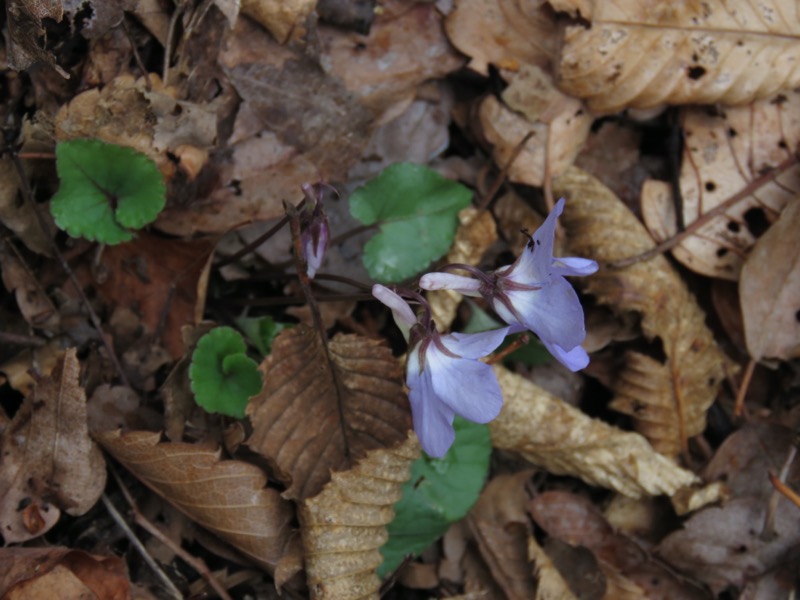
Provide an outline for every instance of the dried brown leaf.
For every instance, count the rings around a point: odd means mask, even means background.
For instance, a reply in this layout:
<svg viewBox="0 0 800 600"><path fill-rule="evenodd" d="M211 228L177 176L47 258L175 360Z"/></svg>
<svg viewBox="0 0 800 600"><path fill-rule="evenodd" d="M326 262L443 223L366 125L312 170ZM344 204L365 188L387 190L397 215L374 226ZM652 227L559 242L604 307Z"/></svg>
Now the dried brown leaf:
<svg viewBox="0 0 800 600"><path fill-rule="evenodd" d="M254 431L247 443L277 467L279 477L289 486L283 496L294 499L314 497L330 479L331 472L349 469L370 450L393 447L405 440L411 423L408 402L402 386L402 367L383 343L353 335L336 335L328 344L329 356L318 334L308 326L300 325L280 333L273 345L272 352L262 364L265 385L263 391L251 399L246 411L253 424Z"/></svg>
<svg viewBox="0 0 800 600"><path fill-rule="evenodd" d="M419 456L419 443L413 433L404 443L391 449L373 449L350 470L335 473L319 494L303 502L299 511L307 577L312 599L351 600L368 598L378 600L380 581L375 572L383 560L379 550L389 537L385 527L394 517L393 505L402 498L402 485L409 479L411 463Z"/></svg>
<svg viewBox="0 0 800 600"><path fill-rule="evenodd" d="M535 566L536 588L536 594L533 600L577 600L572 591L545 551L537 544L535 538L531 536L528 542L528 559Z"/></svg>
<svg viewBox="0 0 800 600"><path fill-rule="evenodd" d="M528 545L531 534L528 517L525 510L528 499L524 486L531 476L531 471L523 471L512 475L499 475L491 479L467 517L467 521L476 540L482 556L486 562L496 582L509 600L529 600L534 594L534 585L533 570L528 560Z"/></svg>
<svg viewBox="0 0 800 600"><path fill-rule="evenodd" d="M553 473L578 477L591 484L612 489L634 498L644 495L673 494L679 489L698 481L694 474L677 466L669 459L653 450L645 438L635 432L627 432L590 417L548 393L528 380L499 366L494 367L506 402L500 416L489 424L494 448L518 452L527 460Z"/></svg>
<svg viewBox="0 0 800 600"><path fill-rule="evenodd" d="M688 439L705 430L706 412L714 401L723 376L723 356L705 322L705 316L684 282L662 255L651 260L620 269L603 268L586 282L586 290L618 312L636 311L642 314L642 329L650 341L659 337L665 356L664 362L633 352L628 352L625 368L619 373L612 407L633 417L636 428L646 436L657 450L668 456L674 456L687 449ZM595 259L601 264L638 254L655 245L642 225L611 191L594 178L574 167L554 182L554 194L568 197L562 221L568 233L569 254Z"/></svg>
<svg viewBox="0 0 800 600"><path fill-rule="evenodd" d="M57 22L61 22L63 15L63 9L61 0L10 0L6 5L6 16L8 24L8 63L11 68L18 70L24 70L39 63L44 63L49 65L53 68L63 77L68 79L69 75L56 63L52 54L46 50L43 41L45 33L41 20L47 18Z"/></svg>
<svg viewBox="0 0 800 600"><path fill-rule="evenodd" d="M468 67L484 75L488 75L488 65L492 64L507 71L515 71L525 64L545 67L551 63L557 54L558 31L551 13L543 0L460 0L447 18L445 25L449 39L460 51L472 58Z"/></svg>
<svg viewBox="0 0 800 600"><path fill-rule="evenodd" d="M59 332L61 324L61 316L44 288L43 284L38 281L36 275L10 240L0 241L0 267L3 285L9 292L13 292L22 316L29 325L38 329L43 329L52 333Z"/></svg>
<svg viewBox="0 0 800 600"><path fill-rule="evenodd" d="M582 22L567 26L558 67L558 81L561 88L571 95L586 99L591 110L598 113L613 113L628 107L647 108L665 104L744 104L796 87L800 82L800 45L796 36L800 22L797 4L792 0L742 1L733 5L723 0L680 3L632 0L592 1L589 13L584 9L581 16L589 21L589 26ZM559 9L585 4L584 0L558 1Z"/></svg>
<svg viewBox="0 0 800 600"><path fill-rule="evenodd" d="M713 218L678 244L672 251L675 258L697 273L737 281L744 260L756 240L770 222L775 221L782 210L800 191L800 165L788 162L800 143L800 94L794 90L771 100L763 100L746 107L731 108L721 112L713 112L700 108L687 108L681 113L685 144L679 182L681 194L683 222L689 225L737 194L746 194L722 214ZM677 233L674 203L669 183L648 180L642 190L642 210L645 223L653 235L660 241ZM770 176L770 171L780 166L784 169Z"/></svg>
<svg viewBox="0 0 800 600"><path fill-rule="evenodd" d="M266 28L275 38L280 43L285 43L304 31L303 24L315 8L316 0L241 0L241 12L252 18ZM233 27L235 20L226 15L229 21Z"/></svg>
<svg viewBox="0 0 800 600"><path fill-rule="evenodd" d="M293 538L291 527L293 512L290 503L282 499L278 490L265 487L267 478L260 468L245 462L220 459L220 451L212 444L160 443L161 433L140 431L123 434L118 430L95 435L103 447L142 482L198 524L225 540L254 562L271 572L281 571L282 561L292 562L291 547ZM294 573L283 573L284 582Z"/></svg>
<svg viewBox="0 0 800 600"><path fill-rule="evenodd" d="M38 382L32 395L27 398L2 436L2 461L0 465L0 527L6 544L25 541L43 534L57 522L62 508L70 515L82 515L92 507L102 494L106 479L105 463L101 451L89 437L85 394L78 382L80 368L74 348L68 350L50 375Z"/></svg>
<svg viewBox="0 0 800 600"><path fill-rule="evenodd" d="M748 350L753 359L774 358L788 360L800 356L800 259L800 236L797 231L800 220L800 198L795 198L786 208L778 221L758 240L743 267L740 282L740 296Z"/></svg>
<svg viewBox="0 0 800 600"><path fill-rule="evenodd" d="M11 160L1 160L0 165L0 222L9 229L30 249L40 254L50 256L52 251L49 238L40 225L33 206L29 203L24 201L19 191L19 177Z"/></svg>

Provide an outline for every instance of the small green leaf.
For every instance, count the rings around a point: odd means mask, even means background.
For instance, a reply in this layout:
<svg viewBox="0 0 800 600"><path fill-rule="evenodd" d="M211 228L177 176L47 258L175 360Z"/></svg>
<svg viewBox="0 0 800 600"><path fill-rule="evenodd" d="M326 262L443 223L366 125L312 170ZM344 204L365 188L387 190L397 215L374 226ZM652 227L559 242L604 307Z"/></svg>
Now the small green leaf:
<svg viewBox="0 0 800 600"><path fill-rule="evenodd" d="M388 527L389 539L381 549L385 561L378 569L379 575L384 576L394 570L408 554L417 555L446 532L450 524L464 517L477 500L487 474L491 450L491 442L488 427L456 417L454 424L456 435L454 444L442 459L434 459L424 455L413 463L410 480L404 485L402 498L395 506L395 517Z"/></svg>
<svg viewBox="0 0 800 600"><path fill-rule="evenodd" d="M350 211L353 216L366 225L380 224L380 232L366 244L363 259L370 276L381 282L399 282L419 272L449 251L458 223L458 212L469 205L472 192L465 186L447 179L425 166L408 163L402 163L388 167L377 177L354 192L350 199Z"/></svg>
<svg viewBox="0 0 800 600"><path fill-rule="evenodd" d="M105 143L95 139L79 139L59 143L56 148L56 164L61 186L51 202L51 211L58 226L74 237L81 237L109 244L115 244L133 239L132 230L138 229L153 221L164 207L166 200L166 190L161 173L153 161L132 148Z"/></svg>
<svg viewBox="0 0 800 600"><path fill-rule="evenodd" d="M236 324L244 333L247 338L258 350L262 356L266 356L270 354L273 341L282 330L294 325L290 323L277 322L270 316L262 317L240 317L236 319Z"/></svg>
<svg viewBox="0 0 800 600"><path fill-rule="evenodd" d="M245 355L246 347L242 336L231 327L218 327L209 332L200 339L193 354L189 373L191 385L197 404L209 412L219 413L238 418L244 418L248 399L260 391L262 383L257 363Z"/></svg>

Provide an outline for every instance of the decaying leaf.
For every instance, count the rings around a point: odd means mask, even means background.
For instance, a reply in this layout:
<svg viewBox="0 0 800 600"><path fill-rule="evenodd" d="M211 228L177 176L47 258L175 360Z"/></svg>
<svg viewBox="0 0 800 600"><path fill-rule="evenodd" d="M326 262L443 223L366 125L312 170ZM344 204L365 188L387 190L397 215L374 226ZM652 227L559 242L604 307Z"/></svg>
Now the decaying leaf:
<svg viewBox="0 0 800 600"><path fill-rule="evenodd" d="M586 100L591 110L597 113L613 113L627 107L648 108L663 104L743 104L797 87L800 82L800 45L796 36L800 20L797 4L791 0L747 0L732 5L720 0L681 3L631 0L598 1L574 0L555 0L550 2L556 9L573 12L580 7L583 22L567 25L558 68L558 84L565 92Z"/></svg>
<svg viewBox="0 0 800 600"><path fill-rule="evenodd" d="M469 207L459 212L459 225L455 235L452 247L444 260L444 264L456 263L477 266L487 250L497 240L496 222L489 211L479 212L476 208ZM447 330L455 318L457 308L462 299L462 295L454 290L442 290L427 294L434 320L441 331Z"/></svg>
<svg viewBox="0 0 800 600"><path fill-rule="evenodd" d="M8 34L9 42L8 53L9 67L18 70L23 70L40 63L46 63L56 70L61 76L68 79L69 75L57 64L52 54L45 49L45 32L42 26L42 19L48 18L60 23L63 16L63 8L61 0L10 0L6 4L6 15L8 23Z"/></svg>
<svg viewBox="0 0 800 600"><path fill-rule="evenodd" d="M668 456L675 456L687 450L688 439L703 432L706 424L706 412L714 401L723 376L723 356L705 322L705 316L684 282L662 255L618 270L605 267L585 282L587 291L618 312L635 311L642 314L642 329L649 340L659 339L665 356L663 361L631 351L614 387L616 395L611 407L633 417L636 428L646 436L657 450ZM643 226L612 192L597 180L577 168L573 168L554 182L554 194L567 197L562 223L568 233L568 254L595 259L602 264L644 252L655 245Z"/></svg>
<svg viewBox="0 0 800 600"><path fill-rule="evenodd" d="M54 333L60 329L61 316L43 286L37 279L35 274L22 258L21 254L10 240L0 241L0 267L3 285L9 292L13 292L22 316L30 326Z"/></svg>
<svg viewBox="0 0 800 600"><path fill-rule="evenodd" d="M82 515L92 507L103 492L106 479L105 463L101 451L89 437L85 394L78 382L80 368L75 348L68 350L51 374L38 382L33 393L27 398L2 436L2 468L0 472L0 527L6 544L25 541L42 535L58 521L61 509L72 515Z"/></svg>
<svg viewBox="0 0 800 600"><path fill-rule="evenodd" d="M272 352L261 366L265 385L262 393L252 398L246 411L253 424L254 431L247 443L279 469L278 476L289 486L283 496L294 499L314 497L330 479L332 471L348 470L369 450L392 447L404 441L411 424L408 402L402 386L402 368L389 349L380 342L353 335L337 335L325 346L314 329L302 325L281 332L273 343Z"/></svg>
<svg viewBox="0 0 800 600"><path fill-rule="evenodd" d="M124 560L116 556L105 557L89 554L81 550L74 550L63 547L10 547L0 549L0 597L8 600L40 598L90 598L98 600L124 600L131 597L130 583L127 576L127 571Z"/></svg>
<svg viewBox="0 0 800 600"><path fill-rule="evenodd" d="M375 572L383 559L379 550L389 537L385 527L394 517L393 505L402 497L402 485L409 479L411 463L419 456L419 443L413 432L404 443L391 449L373 449L350 470L335 473L319 494L306 500L301 506L299 512L308 584L314 600L332 600L379 599L380 582Z"/></svg>
<svg viewBox="0 0 800 600"><path fill-rule="evenodd" d="M758 237L792 199L800 193L800 166L792 157L800 142L800 92L794 91L744 107L732 108L717 112L701 108L687 108L682 111L682 124L685 142L679 184L681 193L683 222L687 226L739 193L745 196L680 242L672 251L675 258L694 271L708 276L732 280L738 280L742 263ZM645 223L652 234L660 241L677 233L675 210L670 184L659 181L647 181L642 190L642 210Z"/></svg>
<svg viewBox="0 0 800 600"><path fill-rule="evenodd" d="M575 596L550 558L538 544L532 535L528 542L528 559L535 568L536 586L536 594L533 600L577 600Z"/></svg>
<svg viewBox="0 0 800 600"><path fill-rule="evenodd" d="M531 471L522 471L512 475L499 475L492 478L481 494L477 502L468 515L467 520L482 556L486 562L496 582L509 600L528 600L533 597L535 588L532 567L528 561L528 544L532 535L526 510L528 499L524 486L531 476Z"/></svg>
<svg viewBox="0 0 800 600"><path fill-rule="evenodd" d="M258 467L241 461L220 459L220 451L212 444L160 443L161 433L140 431L123 434L118 430L95 435L103 447L143 483L198 524L229 543L254 562L272 573L281 570L283 563L294 562L292 544L294 537L290 527L293 513L290 503L282 499L278 491L266 487L266 476ZM284 582L294 573L282 571Z"/></svg>
<svg viewBox="0 0 800 600"><path fill-rule="evenodd" d="M748 350L752 359L773 358L788 360L800 356L800 259L800 236L797 228L800 223L800 198L795 198L786 208L778 221L756 243L742 270L739 290Z"/></svg>
<svg viewBox="0 0 800 600"><path fill-rule="evenodd" d="M678 489L695 483L697 479L694 474L677 466L669 459L653 450L645 438L635 432L627 432L590 417L548 393L528 380L499 366L494 366L506 402L499 417L489 424L494 448L519 453L527 460L553 473L578 477L590 484L608 488L634 498L644 495L674 494Z"/></svg>
<svg viewBox="0 0 800 600"><path fill-rule="evenodd" d="M24 201L19 191L19 178L13 163L9 160L2 160L0 164L0 223L12 231L30 249L40 254L50 256L52 251L47 233L42 231L33 206ZM52 227L49 231L56 231Z"/></svg>
<svg viewBox="0 0 800 600"><path fill-rule="evenodd" d="M270 31L279 43L285 43L303 31L303 24L315 7L317 0L241 0L241 12L252 18ZM235 26L235 22L228 17L231 27Z"/></svg>
<svg viewBox="0 0 800 600"><path fill-rule="evenodd" d="M483 75L488 75L488 65L493 64L502 69L514 72L524 64L547 67L557 55L558 30L544 0L460 0L445 22L448 38L461 51L472 58L468 67Z"/></svg>

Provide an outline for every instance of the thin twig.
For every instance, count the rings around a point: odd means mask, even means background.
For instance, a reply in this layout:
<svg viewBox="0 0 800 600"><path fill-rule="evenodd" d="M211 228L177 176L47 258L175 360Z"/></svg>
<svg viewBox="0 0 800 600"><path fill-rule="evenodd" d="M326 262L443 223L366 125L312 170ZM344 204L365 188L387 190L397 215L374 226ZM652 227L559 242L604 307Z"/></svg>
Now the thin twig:
<svg viewBox="0 0 800 600"><path fill-rule="evenodd" d="M106 509L116 523L125 534L128 539L157 577L171 597L180 600L184 597L182 593L162 570L153 557L149 554L144 545L138 538L108 497L104 494L100 497Z"/></svg>
<svg viewBox="0 0 800 600"><path fill-rule="evenodd" d="M121 23L124 32L131 46L135 62L140 70L145 81L145 88L147 92L152 92L152 87L150 79L150 75L145 67L137 48L132 35L126 23L127 16L124 16Z"/></svg>
<svg viewBox="0 0 800 600"><path fill-rule="evenodd" d="M20 180L20 186L25 202L32 206L38 222L62 268L72 283L88 313L92 324L99 334L101 342L105 348L113 365L123 385L127 387L131 387L127 377L111 345L104 334L100 320L84 292L80 283L59 248L42 213L41 208L35 201L20 158L16 153L11 152L10 156Z"/></svg>
<svg viewBox="0 0 800 600"><path fill-rule="evenodd" d="M171 16L168 28L167 38L164 49L164 61L162 75L162 81L165 86L169 84L169 80L168 79L171 60L172 48L174 42L175 32L177 24L185 9L184 0L178 0L176 3L175 10Z"/></svg>
<svg viewBox="0 0 800 600"><path fill-rule="evenodd" d="M647 251L640 254L608 263L608 268L623 268L639 262L645 261L672 249L713 219L723 214L737 203L751 195L762 186L778 177L790 168L797 164L797 158L792 156L767 173L752 180L743 188L724 202L699 217L682 231Z"/></svg>
<svg viewBox="0 0 800 600"><path fill-rule="evenodd" d="M742 416L744 409L744 403L757 362L751 358L746 367L737 391L734 410L734 415L738 417Z"/></svg>
<svg viewBox="0 0 800 600"><path fill-rule="evenodd" d="M40 337L0 331L0 342L19 346L32 347L42 347L46 345L46 341Z"/></svg>
<svg viewBox="0 0 800 600"><path fill-rule="evenodd" d="M480 211L485 211L500 188L505 182L508 176L509 171L534 133L533 131L529 131L515 147L509 159L501 170L491 187L486 193L477 208Z"/></svg>

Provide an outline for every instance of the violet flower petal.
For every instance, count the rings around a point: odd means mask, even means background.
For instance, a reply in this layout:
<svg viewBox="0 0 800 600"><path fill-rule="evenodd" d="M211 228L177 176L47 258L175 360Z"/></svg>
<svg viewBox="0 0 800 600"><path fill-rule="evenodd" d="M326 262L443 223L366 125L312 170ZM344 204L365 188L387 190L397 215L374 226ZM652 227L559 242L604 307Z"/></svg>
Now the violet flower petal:
<svg viewBox="0 0 800 600"><path fill-rule="evenodd" d="M392 310L393 316L396 323L404 332L417 323L417 318L410 306L403 298L389 288L379 284L375 284L372 288L372 295L378 300Z"/></svg>
<svg viewBox="0 0 800 600"><path fill-rule="evenodd" d="M467 359L477 359L485 357L496 349L502 343L509 331L509 326L497 329L473 334L461 333L453 333L441 337L440 340L445 347L452 353Z"/></svg>
<svg viewBox="0 0 800 600"><path fill-rule="evenodd" d="M556 344L551 344L543 342L548 351L564 366L573 372L578 371L586 367L589 363L589 358L588 354L582 346L577 346L569 351L566 351Z"/></svg>
<svg viewBox="0 0 800 600"><path fill-rule="evenodd" d="M586 276L595 273L599 267L596 261L589 259L577 257L555 257L553 260L553 272L555 275L568 276Z"/></svg>
<svg viewBox="0 0 800 600"><path fill-rule="evenodd" d="M457 414L475 423L486 423L496 418L503 406L502 391L490 365L475 360L453 358L433 347L429 347L426 357L426 369L431 373L433 389L437 399Z"/></svg>
<svg viewBox="0 0 800 600"><path fill-rule="evenodd" d="M441 290L445 289L457 291L462 294L472 296L480 296L479 290L481 282L473 278L449 273L437 272L424 274L419 281L419 286L423 289L431 291Z"/></svg>
<svg viewBox="0 0 800 600"><path fill-rule="evenodd" d="M407 385L409 389L409 399L412 411L414 429L420 441L423 450L431 457L439 458L445 455L455 439L455 433L453 427L454 411L438 399L433 384L434 371L429 367L420 372L418 347L409 353L407 367Z"/></svg>

